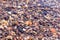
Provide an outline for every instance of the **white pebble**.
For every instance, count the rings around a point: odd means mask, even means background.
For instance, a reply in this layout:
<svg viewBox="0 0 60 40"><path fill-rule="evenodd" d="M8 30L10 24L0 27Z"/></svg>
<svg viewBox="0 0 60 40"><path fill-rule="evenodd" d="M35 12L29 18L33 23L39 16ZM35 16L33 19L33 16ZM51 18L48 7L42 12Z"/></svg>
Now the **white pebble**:
<svg viewBox="0 0 60 40"><path fill-rule="evenodd" d="M18 8L21 8L21 6L18 6Z"/></svg>
<svg viewBox="0 0 60 40"><path fill-rule="evenodd" d="M25 5L25 7L28 7L28 5Z"/></svg>
<svg viewBox="0 0 60 40"><path fill-rule="evenodd" d="M11 12L8 12L8 14L11 14Z"/></svg>
<svg viewBox="0 0 60 40"><path fill-rule="evenodd" d="M25 31L27 30L23 28L23 31Z"/></svg>
<svg viewBox="0 0 60 40"><path fill-rule="evenodd" d="M37 4L39 6L42 4Z"/></svg>

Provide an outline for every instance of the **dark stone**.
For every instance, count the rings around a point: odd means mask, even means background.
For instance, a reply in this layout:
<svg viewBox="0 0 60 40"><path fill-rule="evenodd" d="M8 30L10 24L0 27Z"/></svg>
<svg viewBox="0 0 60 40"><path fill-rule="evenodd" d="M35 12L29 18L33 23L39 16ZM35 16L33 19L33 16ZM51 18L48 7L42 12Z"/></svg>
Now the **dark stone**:
<svg viewBox="0 0 60 40"><path fill-rule="evenodd" d="M28 32L28 33L26 34L35 36L37 34L33 33Z"/></svg>
<svg viewBox="0 0 60 40"><path fill-rule="evenodd" d="M52 35L52 33L45 31L43 35L45 36L43 37L51 37Z"/></svg>
<svg viewBox="0 0 60 40"><path fill-rule="evenodd" d="M28 19L28 17L23 17L23 21L27 21Z"/></svg>
<svg viewBox="0 0 60 40"><path fill-rule="evenodd" d="M36 17L34 17L34 19L39 19Z"/></svg>
<svg viewBox="0 0 60 40"><path fill-rule="evenodd" d="M17 12L13 11L12 10L12 14L17 14Z"/></svg>
<svg viewBox="0 0 60 40"><path fill-rule="evenodd" d="M5 20L8 20L9 18L9 16L4 17Z"/></svg>
<svg viewBox="0 0 60 40"><path fill-rule="evenodd" d="M27 14L21 14L25 17L27 17Z"/></svg>
<svg viewBox="0 0 60 40"><path fill-rule="evenodd" d="M47 10L42 10L42 14L45 15L47 15L48 11L47 13Z"/></svg>
<svg viewBox="0 0 60 40"><path fill-rule="evenodd" d="M11 11L13 9L11 7L7 7L3 9L6 11Z"/></svg>
<svg viewBox="0 0 60 40"><path fill-rule="evenodd" d="M42 38L38 38L38 40L42 40Z"/></svg>
<svg viewBox="0 0 60 40"><path fill-rule="evenodd" d="M4 36L7 37L9 33L8 32L4 32Z"/></svg>
<svg viewBox="0 0 60 40"><path fill-rule="evenodd" d="M3 34L0 34L0 38L3 38Z"/></svg>
<svg viewBox="0 0 60 40"><path fill-rule="evenodd" d="M39 24L42 25L42 22L39 21Z"/></svg>
<svg viewBox="0 0 60 40"><path fill-rule="evenodd" d="M17 26L17 28L19 32L24 33L23 28L22 26Z"/></svg>
<svg viewBox="0 0 60 40"><path fill-rule="evenodd" d="M4 32L4 30L0 28L0 31Z"/></svg>
<svg viewBox="0 0 60 40"><path fill-rule="evenodd" d="M41 21L41 23L39 20L39 24L43 26L45 26L45 23Z"/></svg>

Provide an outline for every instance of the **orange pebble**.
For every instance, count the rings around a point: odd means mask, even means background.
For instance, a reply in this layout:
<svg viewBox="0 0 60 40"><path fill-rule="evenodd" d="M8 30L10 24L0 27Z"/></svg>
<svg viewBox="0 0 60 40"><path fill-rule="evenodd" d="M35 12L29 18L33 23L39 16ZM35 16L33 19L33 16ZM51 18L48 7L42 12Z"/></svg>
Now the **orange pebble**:
<svg viewBox="0 0 60 40"><path fill-rule="evenodd" d="M50 30L52 33L56 33L56 29L54 28L50 28Z"/></svg>
<svg viewBox="0 0 60 40"><path fill-rule="evenodd" d="M28 25L32 25L32 22L30 21L26 21L25 24Z"/></svg>

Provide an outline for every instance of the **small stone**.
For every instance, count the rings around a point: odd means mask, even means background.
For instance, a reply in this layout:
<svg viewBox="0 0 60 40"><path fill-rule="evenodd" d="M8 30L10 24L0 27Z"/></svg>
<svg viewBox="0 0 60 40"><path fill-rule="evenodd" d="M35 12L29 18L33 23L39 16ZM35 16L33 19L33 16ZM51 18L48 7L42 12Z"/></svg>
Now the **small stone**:
<svg viewBox="0 0 60 40"><path fill-rule="evenodd" d="M6 31L2 34L6 37L7 37L9 33L10 32Z"/></svg>
<svg viewBox="0 0 60 40"><path fill-rule="evenodd" d="M49 20L52 18L51 15L48 14L44 17L47 18Z"/></svg>
<svg viewBox="0 0 60 40"><path fill-rule="evenodd" d="M17 28L19 32L24 33L23 28L22 26L17 26Z"/></svg>
<svg viewBox="0 0 60 40"><path fill-rule="evenodd" d="M25 31L27 30L23 28L24 32Z"/></svg>
<svg viewBox="0 0 60 40"><path fill-rule="evenodd" d="M21 8L21 6L16 6L19 8Z"/></svg>
<svg viewBox="0 0 60 40"><path fill-rule="evenodd" d="M47 15L48 12L45 10L43 10L42 13L43 15Z"/></svg>
<svg viewBox="0 0 60 40"><path fill-rule="evenodd" d="M25 7L28 7L28 5L25 5Z"/></svg>
<svg viewBox="0 0 60 40"><path fill-rule="evenodd" d="M10 36L5 37L8 39L12 39L12 36L8 35Z"/></svg>
<svg viewBox="0 0 60 40"><path fill-rule="evenodd" d="M50 28L50 30L52 33L56 33L56 29L54 28Z"/></svg>
<svg viewBox="0 0 60 40"><path fill-rule="evenodd" d="M7 28L9 27L5 26L3 27Z"/></svg>
<svg viewBox="0 0 60 40"><path fill-rule="evenodd" d="M8 12L8 14L13 14L10 12Z"/></svg>
<svg viewBox="0 0 60 40"><path fill-rule="evenodd" d="M40 6L42 4L37 4L37 6Z"/></svg>
<svg viewBox="0 0 60 40"><path fill-rule="evenodd" d="M27 5L29 2L29 0L26 0Z"/></svg>
<svg viewBox="0 0 60 40"><path fill-rule="evenodd" d="M32 22L30 21L26 21L25 24L28 25L32 25Z"/></svg>
<svg viewBox="0 0 60 40"><path fill-rule="evenodd" d="M0 38L4 37L2 36L4 35L0 34Z"/></svg>
<svg viewBox="0 0 60 40"><path fill-rule="evenodd" d="M11 31L11 35L16 35L14 31Z"/></svg>
<svg viewBox="0 0 60 40"><path fill-rule="evenodd" d="M5 28L1 25L0 24L0 28L4 29Z"/></svg>
<svg viewBox="0 0 60 40"><path fill-rule="evenodd" d="M12 10L12 14L17 14L17 12L13 11Z"/></svg>
<svg viewBox="0 0 60 40"><path fill-rule="evenodd" d="M7 11L11 11L11 7L7 7L3 10Z"/></svg>
<svg viewBox="0 0 60 40"><path fill-rule="evenodd" d="M32 36L31 38L30 36L28 40L33 40Z"/></svg>
<svg viewBox="0 0 60 40"><path fill-rule="evenodd" d="M8 21L4 20L2 20L2 25L8 25Z"/></svg>
<svg viewBox="0 0 60 40"><path fill-rule="evenodd" d="M5 20L8 20L9 18L9 16L4 17Z"/></svg>

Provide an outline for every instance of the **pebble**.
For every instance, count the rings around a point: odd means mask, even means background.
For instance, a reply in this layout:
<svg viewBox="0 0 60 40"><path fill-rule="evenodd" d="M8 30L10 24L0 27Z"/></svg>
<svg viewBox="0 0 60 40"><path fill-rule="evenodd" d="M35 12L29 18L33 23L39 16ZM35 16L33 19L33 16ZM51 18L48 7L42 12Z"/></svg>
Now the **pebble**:
<svg viewBox="0 0 60 40"><path fill-rule="evenodd" d="M7 7L3 10L7 11L11 11L11 7Z"/></svg>
<svg viewBox="0 0 60 40"><path fill-rule="evenodd" d="M12 14L17 14L17 12L13 11L12 10Z"/></svg>
<svg viewBox="0 0 60 40"><path fill-rule="evenodd" d="M50 28L50 30L52 33L56 33L56 29L54 28Z"/></svg>
<svg viewBox="0 0 60 40"><path fill-rule="evenodd" d="M8 12L8 14L13 14L10 12Z"/></svg>
<svg viewBox="0 0 60 40"><path fill-rule="evenodd" d="M23 27L22 26L18 26L17 28L19 32L24 33Z"/></svg>
<svg viewBox="0 0 60 40"><path fill-rule="evenodd" d="M25 24L28 25L32 25L32 22L30 21L26 21Z"/></svg>

